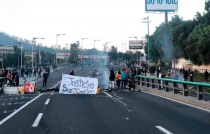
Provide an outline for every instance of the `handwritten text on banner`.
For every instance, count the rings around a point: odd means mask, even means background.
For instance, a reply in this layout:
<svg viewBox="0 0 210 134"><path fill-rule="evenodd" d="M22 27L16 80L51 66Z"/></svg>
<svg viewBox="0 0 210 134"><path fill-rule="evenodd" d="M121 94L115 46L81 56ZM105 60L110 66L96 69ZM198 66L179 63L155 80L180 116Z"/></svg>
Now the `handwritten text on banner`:
<svg viewBox="0 0 210 134"><path fill-rule="evenodd" d="M62 80L59 92L61 94L95 94L97 93L98 83L98 79L96 78L83 77L75 76L64 74L63 73Z"/></svg>

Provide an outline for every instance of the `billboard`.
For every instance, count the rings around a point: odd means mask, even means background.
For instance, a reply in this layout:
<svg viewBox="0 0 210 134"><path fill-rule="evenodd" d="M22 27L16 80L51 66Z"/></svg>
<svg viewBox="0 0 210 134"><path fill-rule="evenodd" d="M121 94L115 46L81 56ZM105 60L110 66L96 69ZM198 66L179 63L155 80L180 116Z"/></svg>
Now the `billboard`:
<svg viewBox="0 0 210 134"><path fill-rule="evenodd" d="M178 0L145 0L145 10L148 11L169 11L173 12L177 10L178 10Z"/></svg>
<svg viewBox="0 0 210 134"><path fill-rule="evenodd" d="M129 49L143 49L143 41L141 40L129 40Z"/></svg>

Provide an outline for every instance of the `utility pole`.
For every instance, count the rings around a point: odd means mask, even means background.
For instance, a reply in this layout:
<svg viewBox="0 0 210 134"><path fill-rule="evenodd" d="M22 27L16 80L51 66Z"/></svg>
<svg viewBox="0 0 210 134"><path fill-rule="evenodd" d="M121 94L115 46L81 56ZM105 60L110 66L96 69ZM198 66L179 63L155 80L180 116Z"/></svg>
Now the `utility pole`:
<svg viewBox="0 0 210 134"><path fill-rule="evenodd" d="M150 51L149 53L150 46L149 33L149 23L151 23L150 19L149 21L149 16L145 18L144 18L142 22L143 23L147 23L147 29L148 31L147 38L148 52L148 66L150 63Z"/></svg>

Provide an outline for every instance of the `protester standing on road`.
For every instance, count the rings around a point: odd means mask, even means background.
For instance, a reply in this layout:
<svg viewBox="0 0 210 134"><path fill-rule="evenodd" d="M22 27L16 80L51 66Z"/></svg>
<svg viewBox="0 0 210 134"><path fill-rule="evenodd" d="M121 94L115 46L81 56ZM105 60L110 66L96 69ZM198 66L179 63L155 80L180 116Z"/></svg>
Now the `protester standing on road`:
<svg viewBox="0 0 210 134"><path fill-rule="evenodd" d="M93 75L93 79L94 78L98 77L96 75L97 70L95 69L93 72L92 77Z"/></svg>
<svg viewBox="0 0 210 134"><path fill-rule="evenodd" d="M122 79L121 72L119 70L118 72L115 76L116 80L117 80L117 84L118 88L117 90L119 90L121 81Z"/></svg>
<svg viewBox="0 0 210 134"><path fill-rule="evenodd" d="M71 68L69 75L74 75L74 72Z"/></svg>
<svg viewBox="0 0 210 134"><path fill-rule="evenodd" d="M126 85L127 75L125 71L125 69L123 69L121 74L122 78L122 80L121 85L122 89L126 89Z"/></svg>
<svg viewBox="0 0 210 134"><path fill-rule="evenodd" d="M206 82L208 81L208 78L209 74L207 70L206 70L204 74Z"/></svg>
<svg viewBox="0 0 210 134"><path fill-rule="evenodd" d="M23 80L24 82L24 86L26 84L27 80L27 73L25 71Z"/></svg>
<svg viewBox="0 0 210 134"><path fill-rule="evenodd" d="M36 68L33 68L33 76L36 77Z"/></svg>
<svg viewBox="0 0 210 134"><path fill-rule="evenodd" d="M15 72L14 75L15 75L14 80L15 86L19 86L19 76L17 72Z"/></svg>
<svg viewBox="0 0 210 134"><path fill-rule="evenodd" d="M110 82L109 85L111 90L115 89L114 88L115 77L114 70L112 69L110 70L110 74L109 78Z"/></svg>
<svg viewBox="0 0 210 134"><path fill-rule="evenodd" d="M47 83L48 75L47 71L44 69L43 78L43 87L46 87Z"/></svg>
<svg viewBox="0 0 210 134"><path fill-rule="evenodd" d="M50 67L48 66L46 71L48 72L48 77L50 74Z"/></svg>
<svg viewBox="0 0 210 134"><path fill-rule="evenodd" d="M42 70L40 66L38 69L38 77L41 77L41 74Z"/></svg>
<svg viewBox="0 0 210 134"><path fill-rule="evenodd" d="M11 73L10 71L7 75L7 78L11 79L12 77Z"/></svg>
<svg viewBox="0 0 210 134"><path fill-rule="evenodd" d="M6 68L7 67L3 67L3 69L1 73L2 78L3 77L7 77L8 71Z"/></svg>

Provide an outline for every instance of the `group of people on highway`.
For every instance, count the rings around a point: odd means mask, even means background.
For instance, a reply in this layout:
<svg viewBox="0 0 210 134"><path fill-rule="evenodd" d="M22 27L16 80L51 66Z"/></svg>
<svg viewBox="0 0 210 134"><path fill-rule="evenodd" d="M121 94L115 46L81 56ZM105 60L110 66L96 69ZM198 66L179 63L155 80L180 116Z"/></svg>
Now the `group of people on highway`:
<svg viewBox="0 0 210 134"><path fill-rule="evenodd" d="M140 75L141 73L139 68L130 68L129 70L125 68L124 69L120 71L120 69L115 75L113 67L110 71L109 82L110 80L110 91L112 90L124 90L128 89L130 91L132 91L132 89L136 89L135 88L134 81L135 83L134 79L136 75ZM115 85L114 87L115 82L116 80L117 88L118 89L115 89Z"/></svg>

